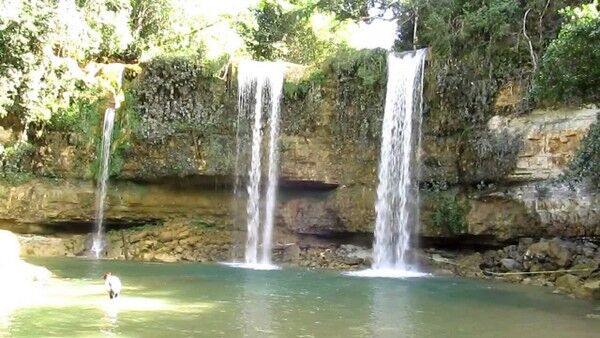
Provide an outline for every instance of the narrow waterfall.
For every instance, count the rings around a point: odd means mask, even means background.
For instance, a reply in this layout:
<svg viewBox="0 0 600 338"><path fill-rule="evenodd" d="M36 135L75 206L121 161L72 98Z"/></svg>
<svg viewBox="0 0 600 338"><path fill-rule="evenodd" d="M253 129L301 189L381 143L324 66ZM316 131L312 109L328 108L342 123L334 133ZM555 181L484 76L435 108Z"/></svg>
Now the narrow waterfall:
<svg viewBox="0 0 600 338"><path fill-rule="evenodd" d="M283 86L284 68L282 64L266 62L243 61L239 63L238 76L238 110L239 108L237 138L244 134L239 129L243 124L240 120L252 116L251 131L251 148L246 190L247 194L246 214L247 236L245 251L245 264L250 265L270 266L271 262L272 234L273 229L277 196L279 151L279 126L280 104ZM263 139L263 114L265 110L269 110L268 175L267 189L263 197L261 190L261 182L262 174L261 167ZM244 143L238 139L236 154L236 170L240 171L241 166L240 161L241 149ZM240 195L238 186L240 173L236 173L236 195Z"/></svg>
<svg viewBox="0 0 600 338"><path fill-rule="evenodd" d="M101 156L100 169L98 178L98 182L96 190L96 199L95 230L91 252L97 258L99 258L104 247L104 241L103 234L104 232L103 225L105 202L107 191L107 182L109 174L110 160L110 148L111 144L115 113L115 109L111 108L107 108L104 117Z"/></svg>
<svg viewBox="0 0 600 338"><path fill-rule="evenodd" d="M411 229L415 228L419 221L418 217L419 199L417 176L419 168L419 146L421 134L422 106L422 90L423 72L426 50L422 49L414 52L407 52L400 55L388 54L388 77L385 108L383 120L377 194L373 270L395 270L406 271L410 270L407 260L407 253L410 248Z"/></svg>

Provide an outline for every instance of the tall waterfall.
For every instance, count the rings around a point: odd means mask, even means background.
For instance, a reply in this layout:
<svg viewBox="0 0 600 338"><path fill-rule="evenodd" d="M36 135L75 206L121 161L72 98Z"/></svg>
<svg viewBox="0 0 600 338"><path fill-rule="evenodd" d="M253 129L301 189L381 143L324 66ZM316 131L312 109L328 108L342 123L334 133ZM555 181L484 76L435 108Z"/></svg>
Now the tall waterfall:
<svg viewBox="0 0 600 338"><path fill-rule="evenodd" d="M400 55L388 54L388 77L385 108L382 130L382 138L378 178L379 182L377 190L375 238L373 270L389 269L405 271L409 269L406 255L410 247L410 231L418 224L419 200L417 176L419 168L419 146L421 134L422 106L422 92L423 70L426 50L422 49Z"/></svg>
<svg viewBox="0 0 600 338"><path fill-rule="evenodd" d="M96 258L99 258L104 247L103 228L103 222L106 196L107 192L107 182L109 174L110 160L110 148L111 144L115 113L115 109L109 107L105 112L104 117L102 143L100 168L96 193L96 198L95 231L93 238L93 242L91 250L93 254Z"/></svg>
<svg viewBox="0 0 600 338"><path fill-rule="evenodd" d="M421 274L413 270L408 262L407 254L410 248L411 231L419 224L419 198L417 177L419 170L419 146L421 134L422 106L423 72L426 50L422 49L397 55L391 52L388 56L388 77L385 108L382 128L380 158L378 174L377 198L375 206L376 216L374 248L372 269L351 274L362 276L399 277L417 276Z"/></svg>
<svg viewBox="0 0 600 338"><path fill-rule="evenodd" d="M280 103L282 94L284 74L283 64L267 62L243 61L239 63L238 76L238 95L239 109L237 138L245 134L239 130L243 124L240 120L252 116L251 129L251 139L250 166L247 172L247 198L246 213L247 235L245 251L245 261L246 265L268 267L271 263L272 235L274 222L278 182ZM269 111L268 171L267 186L264 196L261 190L261 183L262 175L261 166L263 142L263 111ZM236 156L236 170L240 170L240 155L243 144L238 138ZM236 177L236 185L240 180Z"/></svg>

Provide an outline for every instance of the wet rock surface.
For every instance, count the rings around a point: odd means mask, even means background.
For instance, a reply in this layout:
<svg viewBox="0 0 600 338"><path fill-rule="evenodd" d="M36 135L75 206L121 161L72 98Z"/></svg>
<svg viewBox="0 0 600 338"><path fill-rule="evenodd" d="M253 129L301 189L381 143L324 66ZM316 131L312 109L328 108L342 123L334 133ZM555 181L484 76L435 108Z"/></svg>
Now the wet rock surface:
<svg viewBox="0 0 600 338"><path fill-rule="evenodd" d="M498 250L488 250L481 253L464 253L448 252L432 249L424 250L433 266L444 267L461 276L472 277L497 278L502 280L530 285L546 286L555 288L557 293L569 294L579 298L590 298L599 299L600 275L600 251L594 239L577 239L571 240L558 238L534 240L530 238L522 238L517 245L510 245Z"/></svg>

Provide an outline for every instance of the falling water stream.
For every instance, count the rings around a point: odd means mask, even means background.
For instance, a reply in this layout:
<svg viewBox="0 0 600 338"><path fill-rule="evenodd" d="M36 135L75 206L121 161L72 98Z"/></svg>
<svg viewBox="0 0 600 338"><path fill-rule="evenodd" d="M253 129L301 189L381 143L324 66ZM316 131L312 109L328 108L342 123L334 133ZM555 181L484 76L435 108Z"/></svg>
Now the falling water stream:
<svg viewBox="0 0 600 338"><path fill-rule="evenodd" d="M279 126L280 102L283 88L284 68L282 64L267 62L243 61L239 63L238 78L239 113L242 118L252 116L250 164L248 171L246 216L247 228L247 237L245 251L245 264L250 267L263 268L272 267L271 262L272 235L277 194L279 152L278 148L279 140ZM269 111L268 174L266 191L263 196L261 189L261 183L262 175L261 166L263 142L263 111ZM239 148L244 144L238 140L238 148L236 153L237 163L241 152ZM241 125L239 117L238 119L238 129ZM243 134L238 130L238 137Z"/></svg>
<svg viewBox="0 0 600 338"><path fill-rule="evenodd" d="M104 117L100 168L98 179L98 183L96 191L96 198L95 231L93 237L93 242L91 250L92 254L97 258L99 258L103 249L104 249L103 226L105 202L107 191L107 182L109 174L110 160L110 149L114 124L115 110L114 108L107 108Z"/></svg>
<svg viewBox="0 0 600 338"><path fill-rule="evenodd" d="M392 52L388 56L388 77L385 110L383 122L377 193L375 234L372 269L355 273L358 275L399 277L420 275L408 262L407 254L410 248L410 234L419 222L418 208L419 200L417 178L419 166L419 143L421 135L423 71L426 49L396 55Z"/></svg>

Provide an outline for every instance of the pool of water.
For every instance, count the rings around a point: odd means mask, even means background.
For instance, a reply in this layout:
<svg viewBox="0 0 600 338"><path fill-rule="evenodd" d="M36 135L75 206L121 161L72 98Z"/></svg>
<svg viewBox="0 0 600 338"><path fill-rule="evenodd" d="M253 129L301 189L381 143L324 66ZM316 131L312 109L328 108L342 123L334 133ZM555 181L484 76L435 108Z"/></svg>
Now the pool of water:
<svg viewBox="0 0 600 338"><path fill-rule="evenodd" d="M549 290L501 283L443 277L399 279L366 278L347 276L331 271L313 271L290 268L268 271L247 270L220 265L182 264L160 264L74 259L30 259L32 263L48 267L59 279L41 289L29 293L28 300L17 306L0 310L0 337L197 337L545 337L597 337L600 330L600 304L551 294ZM115 302L109 301L101 279L104 271L111 271L122 279L125 288L121 298Z"/></svg>

